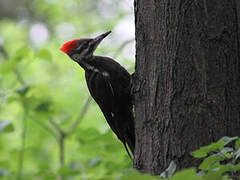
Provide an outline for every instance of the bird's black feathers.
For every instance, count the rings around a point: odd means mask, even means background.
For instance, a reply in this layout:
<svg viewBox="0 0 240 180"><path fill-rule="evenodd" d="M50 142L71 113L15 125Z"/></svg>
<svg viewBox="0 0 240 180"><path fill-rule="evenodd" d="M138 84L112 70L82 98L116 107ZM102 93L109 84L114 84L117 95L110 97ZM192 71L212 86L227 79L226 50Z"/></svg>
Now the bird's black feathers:
<svg viewBox="0 0 240 180"><path fill-rule="evenodd" d="M131 88L131 77L129 73L119 64L111 59L106 57L94 56L92 62L94 62L94 67L98 70L86 70L85 72L87 84L89 89L90 93L99 106L103 113L109 125L113 131L122 142L124 146L128 145L133 155L134 153L135 140L134 127L134 121L132 111L132 105L130 92Z"/></svg>

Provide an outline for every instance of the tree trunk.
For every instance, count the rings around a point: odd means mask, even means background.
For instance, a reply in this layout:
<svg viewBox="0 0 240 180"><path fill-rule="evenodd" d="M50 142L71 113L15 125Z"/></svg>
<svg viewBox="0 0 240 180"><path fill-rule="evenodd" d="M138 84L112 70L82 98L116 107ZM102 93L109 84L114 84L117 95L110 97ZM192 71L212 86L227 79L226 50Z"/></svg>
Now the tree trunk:
<svg viewBox="0 0 240 180"><path fill-rule="evenodd" d="M237 8L238 24L238 37L240 37L240 1L238 0L236 0ZM240 41L240 40L239 39L239 41Z"/></svg>
<svg viewBox="0 0 240 180"><path fill-rule="evenodd" d="M143 172L154 174L160 174L169 164L173 160L179 169L197 165L200 160L193 159L190 153L201 146L206 145L217 140L223 136L236 136L240 134L240 122L239 118L240 98L240 80L239 75L240 61L240 52L238 32L237 5L236 0L157 0L135 0L136 46L136 70L134 76L134 94L136 122L136 146L134 164L135 168Z"/></svg>

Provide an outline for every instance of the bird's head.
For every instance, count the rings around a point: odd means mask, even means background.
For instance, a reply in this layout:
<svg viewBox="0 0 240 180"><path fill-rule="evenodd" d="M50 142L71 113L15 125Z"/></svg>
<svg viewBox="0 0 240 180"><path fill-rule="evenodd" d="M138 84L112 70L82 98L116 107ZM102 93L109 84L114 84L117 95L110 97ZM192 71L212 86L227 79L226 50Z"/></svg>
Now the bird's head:
<svg viewBox="0 0 240 180"><path fill-rule="evenodd" d="M81 61L83 59L88 59L92 57L95 50L100 43L105 37L111 33L111 31L109 31L107 32L102 34L96 37L91 39L89 38L77 39L69 41L62 45L63 46L59 49L63 52L70 56L70 58L77 62Z"/></svg>

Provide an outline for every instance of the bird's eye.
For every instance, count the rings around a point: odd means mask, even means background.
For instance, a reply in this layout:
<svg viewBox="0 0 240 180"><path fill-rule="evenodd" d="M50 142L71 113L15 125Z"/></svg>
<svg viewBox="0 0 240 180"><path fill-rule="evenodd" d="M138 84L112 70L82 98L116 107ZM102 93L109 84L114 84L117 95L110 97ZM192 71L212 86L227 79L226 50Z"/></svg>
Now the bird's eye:
<svg viewBox="0 0 240 180"><path fill-rule="evenodd" d="M87 48L88 43L86 42L85 41L82 45L82 49L83 47L84 49Z"/></svg>

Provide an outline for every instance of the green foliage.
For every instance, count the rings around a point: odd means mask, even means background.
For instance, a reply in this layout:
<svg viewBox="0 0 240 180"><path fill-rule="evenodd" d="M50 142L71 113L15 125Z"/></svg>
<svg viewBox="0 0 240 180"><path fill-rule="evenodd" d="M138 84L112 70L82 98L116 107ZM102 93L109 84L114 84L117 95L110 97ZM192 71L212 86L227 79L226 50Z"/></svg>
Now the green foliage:
<svg viewBox="0 0 240 180"><path fill-rule="evenodd" d="M204 158L204 159L198 168L200 171L199 175L200 174L204 177L209 179L210 177L213 179L218 179L216 178L223 179L228 179L227 175L231 177L231 176L236 174L240 169L238 168L240 167L239 160L239 138L237 137L223 137L218 141L207 146L202 147L194 152L193 151L193 156L196 158ZM232 145L235 144L234 146Z"/></svg>
<svg viewBox="0 0 240 180"><path fill-rule="evenodd" d="M138 172L134 172L132 173L131 173L120 178L122 180L131 180L135 179L140 180L155 180L159 179L156 177L144 174L136 173Z"/></svg>
<svg viewBox="0 0 240 180"><path fill-rule="evenodd" d="M120 179L122 180L133 179L146 179L150 180L159 179L164 179L164 178L172 180L226 180L235 179L239 177L240 167L239 159L240 155L240 145L239 147L240 138L236 137L223 137L218 141L206 146L201 147L197 150L192 153L195 158L203 158L202 162L198 167L181 170L181 171L174 173L176 169L176 164L172 161L169 166L158 178L153 176L145 175L139 173L134 171L122 176Z"/></svg>
<svg viewBox="0 0 240 180"><path fill-rule="evenodd" d="M202 180L202 178L198 176L195 169L191 168L192 169L186 169L180 172L178 172L170 179L173 180L193 180L191 179L198 180Z"/></svg>
<svg viewBox="0 0 240 180"><path fill-rule="evenodd" d="M14 127L12 123L9 121L0 121L0 133L4 133L13 132L14 131Z"/></svg>
<svg viewBox="0 0 240 180"><path fill-rule="evenodd" d="M37 53L36 51L35 57L38 58L45 60L51 60L52 58L51 52L45 48L40 49Z"/></svg>

